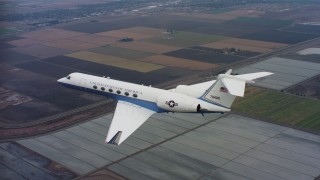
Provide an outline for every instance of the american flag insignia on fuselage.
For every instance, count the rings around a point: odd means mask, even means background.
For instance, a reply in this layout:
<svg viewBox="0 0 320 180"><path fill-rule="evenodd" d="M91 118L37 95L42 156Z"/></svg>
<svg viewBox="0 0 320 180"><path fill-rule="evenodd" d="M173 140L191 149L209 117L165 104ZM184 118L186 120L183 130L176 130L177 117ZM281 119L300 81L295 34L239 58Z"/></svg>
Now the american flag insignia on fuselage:
<svg viewBox="0 0 320 180"><path fill-rule="evenodd" d="M221 87L220 90L220 92L228 93L228 89L224 87Z"/></svg>

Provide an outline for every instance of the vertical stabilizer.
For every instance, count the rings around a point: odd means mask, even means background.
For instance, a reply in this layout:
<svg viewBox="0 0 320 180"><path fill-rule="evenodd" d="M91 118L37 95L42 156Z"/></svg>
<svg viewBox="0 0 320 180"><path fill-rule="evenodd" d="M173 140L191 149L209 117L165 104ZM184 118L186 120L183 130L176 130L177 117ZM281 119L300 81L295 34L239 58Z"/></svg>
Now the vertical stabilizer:
<svg viewBox="0 0 320 180"><path fill-rule="evenodd" d="M230 108L235 99L236 96L244 97L245 88L245 84L248 83L254 83L252 80L273 74L274 73L266 72L262 72L246 74L233 76L234 75L231 75L232 70L230 69L224 74L220 74L215 82L201 97L201 99L206 101L210 103L216 104L227 108Z"/></svg>
<svg viewBox="0 0 320 180"><path fill-rule="evenodd" d="M225 86L222 80L223 79L218 78L216 82L211 86L201 98L202 99L210 103L216 104L227 108L230 108L236 96L231 94L230 93L228 87Z"/></svg>

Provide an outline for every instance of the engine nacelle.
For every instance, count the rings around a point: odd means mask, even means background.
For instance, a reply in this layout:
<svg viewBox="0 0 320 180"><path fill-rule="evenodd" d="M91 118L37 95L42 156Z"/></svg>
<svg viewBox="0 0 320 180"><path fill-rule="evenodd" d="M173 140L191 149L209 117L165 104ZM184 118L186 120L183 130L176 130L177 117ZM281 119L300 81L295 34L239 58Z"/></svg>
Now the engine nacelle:
<svg viewBox="0 0 320 180"><path fill-rule="evenodd" d="M168 94L163 94L158 97L157 102L157 106L162 109L174 112L199 112L201 108L198 99L175 93L166 93Z"/></svg>

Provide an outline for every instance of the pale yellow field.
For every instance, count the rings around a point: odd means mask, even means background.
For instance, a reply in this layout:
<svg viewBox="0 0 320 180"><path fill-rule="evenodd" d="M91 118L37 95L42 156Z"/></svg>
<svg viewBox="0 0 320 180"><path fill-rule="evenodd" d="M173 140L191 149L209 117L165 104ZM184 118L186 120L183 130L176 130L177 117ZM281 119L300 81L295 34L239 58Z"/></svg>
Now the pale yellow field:
<svg viewBox="0 0 320 180"><path fill-rule="evenodd" d="M84 51L79 51L81 52L78 52L66 55L66 56L80 59L84 60L98 63L107 65L126 69L133 70L145 73L148 72L160 69L166 67L160 65L154 64L138 61L121 58L102 54Z"/></svg>
<svg viewBox="0 0 320 180"><path fill-rule="evenodd" d="M154 55L156 56L152 56L141 59L143 61L152 63L159 64L172 67L185 68L185 69L196 70L200 71L203 70L207 70L212 69L218 66L219 65L207 63L196 61L179 58L172 57L163 55Z"/></svg>

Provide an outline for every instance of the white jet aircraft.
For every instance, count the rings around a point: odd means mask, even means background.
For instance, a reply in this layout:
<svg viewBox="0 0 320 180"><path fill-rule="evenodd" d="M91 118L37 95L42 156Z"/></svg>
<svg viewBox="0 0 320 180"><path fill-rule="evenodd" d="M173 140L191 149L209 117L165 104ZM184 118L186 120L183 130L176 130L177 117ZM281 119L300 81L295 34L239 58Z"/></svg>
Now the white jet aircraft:
<svg viewBox="0 0 320 180"><path fill-rule="evenodd" d="M217 75L217 80L191 85L178 85L175 89L167 90L110 79L109 77L101 77L80 73L72 73L66 77L59 79L58 82L68 87L104 95L112 98L118 101L116 109L105 142L119 145L127 138L149 118L153 113L170 112L195 113L221 113L228 112L236 96L244 97L245 83L255 83L252 80L273 74L269 72L261 72L239 75L231 75L231 69L224 74Z"/></svg>

